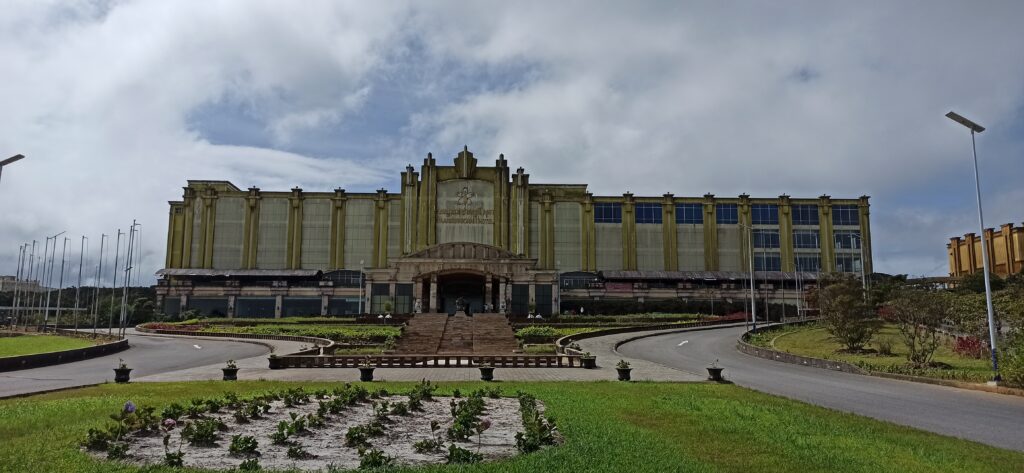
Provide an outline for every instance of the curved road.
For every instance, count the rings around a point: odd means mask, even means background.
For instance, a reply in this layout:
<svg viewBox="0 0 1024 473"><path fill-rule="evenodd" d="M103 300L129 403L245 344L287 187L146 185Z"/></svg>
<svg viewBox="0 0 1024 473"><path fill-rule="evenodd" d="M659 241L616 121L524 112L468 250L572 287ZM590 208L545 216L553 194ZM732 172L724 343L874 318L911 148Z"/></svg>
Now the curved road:
<svg viewBox="0 0 1024 473"><path fill-rule="evenodd" d="M140 335L131 330L127 334L130 348L119 353L71 363L16 371L0 372L0 398L37 392L113 381L113 368L117 366L119 358L124 360L132 370L132 378L225 362L229 359L239 360L269 353L270 349L266 346L250 343L232 341Z"/></svg>
<svg viewBox="0 0 1024 473"><path fill-rule="evenodd" d="M693 373L706 375L705 366L717 359L727 379L741 386L822 406L1013 450L1024 451L1024 397L997 394L852 374L773 361L746 355L736 350L735 345L744 328L738 327L648 337L621 345L618 350L622 355L646 360Z"/></svg>

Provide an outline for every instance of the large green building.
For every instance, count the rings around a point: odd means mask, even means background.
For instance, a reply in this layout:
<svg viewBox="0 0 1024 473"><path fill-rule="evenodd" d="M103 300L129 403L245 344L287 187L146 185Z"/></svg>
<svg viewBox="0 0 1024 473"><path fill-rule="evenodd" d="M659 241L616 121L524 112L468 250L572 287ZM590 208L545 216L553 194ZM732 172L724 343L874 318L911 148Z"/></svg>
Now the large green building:
<svg viewBox="0 0 1024 473"><path fill-rule="evenodd" d="M492 167L481 167L471 152L464 148L449 166L438 165L429 153L418 172L410 165L401 174L401 192L349 193L342 189L327 192L242 190L226 181L189 181L181 201L171 201L165 270L160 270L157 291L166 313L175 314L189 307L207 314L247 317L371 312L450 312L460 296L476 310L521 314L531 309L549 315L559 304L566 311L579 301L719 298L743 300L751 252L759 292L767 302L797 301L803 281L813 282L820 271L871 272L869 199L793 198L785 195L771 198L698 196L594 196L584 184L534 184L521 167L513 172L502 154Z"/></svg>

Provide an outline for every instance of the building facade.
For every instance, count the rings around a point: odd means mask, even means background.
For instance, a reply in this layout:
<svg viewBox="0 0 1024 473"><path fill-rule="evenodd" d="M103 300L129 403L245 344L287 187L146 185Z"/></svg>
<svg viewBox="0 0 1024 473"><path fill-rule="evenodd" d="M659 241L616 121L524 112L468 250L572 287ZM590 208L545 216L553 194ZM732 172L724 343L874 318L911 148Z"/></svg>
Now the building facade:
<svg viewBox="0 0 1024 473"><path fill-rule="evenodd" d="M992 228L985 229L984 241L987 245L988 261L991 273L1004 277L1021 272L1024 268L1024 227L1015 227L1011 222L1000 226L998 231ZM968 233L961 237L953 237L947 245L947 250L950 268L949 273L951 277L958 277L983 271L982 248L982 238L974 233Z"/></svg>
<svg viewBox="0 0 1024 473"><path fill-rule="evenodd" d="M743 297L743 279L747 277L751 253L759 285L773 301L789 286L791 299L800 297L792 290L824 271L872 272L868 199L794 198L785 195L773 198L698 196L594 196L584 184L534 184L521 167L513 172L502 154L491 167L482 167L466 148L448 166L439 165L429 153L418 172L410 165L401 174L401 192L349 193L342 189L326 192L242 190L225 181L188 181L181 201L171 201L165 268L158 272L158 297L168 315L189 308L205 313L244 317L369 312L450 312L461 296L475 310L522 314L532 309L545 315L575 299L646 299L698 297L694 294L712 287L720 298Z"/></svg>

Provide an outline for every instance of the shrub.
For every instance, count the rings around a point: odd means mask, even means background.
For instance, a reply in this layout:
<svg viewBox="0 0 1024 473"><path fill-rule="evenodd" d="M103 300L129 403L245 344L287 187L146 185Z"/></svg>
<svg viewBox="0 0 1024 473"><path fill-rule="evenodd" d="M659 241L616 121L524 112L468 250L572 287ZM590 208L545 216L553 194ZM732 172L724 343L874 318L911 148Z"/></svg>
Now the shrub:
<svg viewBox="0 0 1024 473"><path fill-rule="evenodd" d="M428 453L435 452L439 450L443 447L443 443L437 439L431 438L415 442L413 446L415 451L418 453Z"/></svg>
<svg viewBox="0 0 1024 473"><path fill-rule="evenodd" d="M182 437L192 445L199 446L213 446L218 438L218 431L225 428L224 424L220 421L216 419L204 419L200 420L187 422L182 432Z"/></svg>
<svg viewBox="0 0 1024 473"><path fill-rule="evenodd" d="M367 450L359 450L360 460L359 469L374 469L388 467L394 464L394 458L387 455L382 451L377 449L371 449Z"/></svg>
<svg viewBox="0 0 1024 473"><path fill-rule="evenodd" d="M894 291L894 297L884 305L888 310L888 318L897 324L902 339L907 349L907 360L918 366L924 366L929 364L941 341L938 330L943 322L948 316L947 305L944 297L937 292L911 287L904 287Z"/></svg>
<svg viewBox="0 0 1024 473"><path fill-rule="evenodd" d="M82 446L90 450L97 451L104 451L108 449L110 442L114 440L114 436L109 433L109 431L94 428L90 428L87 434L86 440L82 444Z"/></svg>
<svg viewBox="0 0 1024 473"><path fill-rule="evenodd" d="M238 470L241 471L260 471L261 469L257 458L250 458L245 460L239 465Z"/></svg>
<svg viewBox="0 0 1024 473"><path fill-rule="evenodd" d="M398 402L393 405L390 413L393 415L404 416L409 414L408 404L402 402Z"/></svg>
<svg viewBox="0 0 1024 473"><path fill-rule="evenodd" d="M535 451L546 445L553 445L555 441L555 425L553 420L544 418L537 409L536 398L532 395L525 393L518 394L524 431L517 433L515 437L517 449L521 452L526 453Z"/></svg>
<svg viewBox="0 0 1024 473"><path fill-rule="evenodd" d="M128 455L128 444L125 442L118 441L116 442L109 442L107 449L107 458L113 460L126 458Z"/></svg>
<svg viewBox="0 0 1024 473"><path fill-rule="evenodd" d="M523 342L526 343L549 343L562 336L562 335L558 330L553 327L547 326L529 326L516 331L515 336Z"/></svg>
<svg viewBox="0 0 1024 473"><path fill-rule="evenodd" d="M170 419L179 420L185 413L185 408L181 405L177 403L173 403L165 407L161 412L161 417L166 419Z"/></svg>
<svg viewBox="0 0 1024 473"><path fill-rule="evenodd" d="M311 458L314 456L299 445L293 445L288 448L287 453L287 458L300 459L306 459Z"/></svg>
<svg viewBox="0 0 1024 473"><path fill-rule="evenodd" d="M257 440L253 436L235 435L232 438L229 448L229 452L233 455L238 456L246 456L259 455Z"/></svg>
<svg viewBox="0 0 1024 473"><path fill-rule="evenodd" d="M962 357L968 358L979 359L985 356L986 348L984 344L980 338L975 336L960 336L955 339L953 348L955 353Z"/></svg>
<svg viewBox="0 0 1024 473"><path fill-rule="evenodd" d="M464 449L453 444L448 447L448 452L446 456L446 463L451 464L468 464L480 462L483 458L480 454Z"/></svg>
<svg viewBox="0 0 1024 473"><path fill-rule="evenodd" d="M814 293L826 330L850 351L860 350L869 342L880 327L879 320L875 318L873 309L867 301L861 282L848 275L837 275L823 278L818 289Z"/></svg>
<svg viewBox="0 0 1024 473"><path fill-rule="evenodd" d="M883 338L884 339L877 340L875 343L877 350L878 355L890 356L894 354L891 340Z"/></svg>
<svg viewBox="0 0 1024 473"><path fill-rule="evenodd" d="M1024 387L1024 329L1018 329L1005 343L1006 348L1003 350L1002 373L1005 382L1016 387Z"/></svg>

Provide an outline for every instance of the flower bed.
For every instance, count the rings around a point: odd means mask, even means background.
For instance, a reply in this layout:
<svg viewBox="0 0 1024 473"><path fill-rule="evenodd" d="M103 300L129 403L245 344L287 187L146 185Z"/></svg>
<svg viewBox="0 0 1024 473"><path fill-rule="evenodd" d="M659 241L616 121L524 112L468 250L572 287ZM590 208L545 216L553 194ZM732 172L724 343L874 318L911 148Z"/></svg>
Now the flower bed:
<svg viewBox="0 0 1024 473"><path fill-rule="evenodd" d="M456 390L454 397L433 398L434 386L424 381L402 396L382 391L370 391L360 385L347 384L332 391L309 392L297 388L241 399L229 392L221 398L194 399L184 405L172 404L159 411L127 402L121 412L110 417L116 422L105 429L90 429L81 447L95 456L141 465L157 465L228 470L297 468L304 471L450 463L472 463L503 458L555 444L557 435L553 422L543 416L543 406L533 397L522 393L518 399L503 397L497 388L481 389L462 397Z"/></svg>

